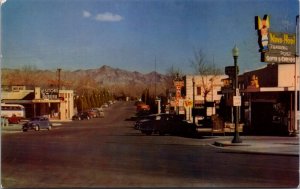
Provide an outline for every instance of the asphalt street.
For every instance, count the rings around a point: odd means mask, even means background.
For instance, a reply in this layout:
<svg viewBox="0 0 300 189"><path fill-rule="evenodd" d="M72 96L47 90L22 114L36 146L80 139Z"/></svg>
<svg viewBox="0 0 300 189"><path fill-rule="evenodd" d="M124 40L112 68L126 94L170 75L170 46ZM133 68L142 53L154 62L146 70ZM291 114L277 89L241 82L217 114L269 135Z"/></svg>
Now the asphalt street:
<svg viewBox="0 0 300 189"><path fill-rule="evenodd" d="M131 102L118 102L105 110L105 117L88 120L68 122L54 128L50 131L44 130L39 131L2 133L1 175L2 187L7 188L14 188L18 187L27 188L64 187L198 187L295 187L299 185L299 157L293 156L235 153L227 152L211 145L215 139L211 137L197 137L161 136L157 135L147 136L142 134L133 128L134 121L129 120L135 114L135 108Z"/></svg>

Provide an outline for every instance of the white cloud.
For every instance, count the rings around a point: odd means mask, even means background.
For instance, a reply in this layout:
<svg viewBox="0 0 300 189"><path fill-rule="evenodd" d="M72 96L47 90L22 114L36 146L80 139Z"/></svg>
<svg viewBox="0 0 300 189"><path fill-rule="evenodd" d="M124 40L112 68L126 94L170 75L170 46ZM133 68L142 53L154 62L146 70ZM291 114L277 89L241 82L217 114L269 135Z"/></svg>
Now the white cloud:
<svg viewBox="0 0 300 189"><path fill-rule="evenodd" d="M123 20L123 17L117 14L114 14L110 12L104 12L106 13L101 13L96 15L95 19L98 21L107 22L117 22Z"/></svg>
<svg viewBox="0 0 300 189"><path fill-rule="evenodd" d="M5 3L7 0L0 0L0 3L1 5Z"/></svg>
<svg viewBox="0 0 300 189"><path fill-rule="evenodd" d="M89 11L84 10L83 13L83 17L88 18L92 15L91 14Z"/></svg>

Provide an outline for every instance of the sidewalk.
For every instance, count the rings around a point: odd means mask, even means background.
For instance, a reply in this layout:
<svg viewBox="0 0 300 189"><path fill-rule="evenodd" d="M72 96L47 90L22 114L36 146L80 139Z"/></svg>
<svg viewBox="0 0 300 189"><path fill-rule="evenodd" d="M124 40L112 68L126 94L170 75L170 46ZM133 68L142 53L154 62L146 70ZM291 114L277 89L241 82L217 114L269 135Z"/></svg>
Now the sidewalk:
<svg viewBox="0 0 300 189"><path fill-rule="evenodd" d="M229 152L238 153L246 153L263 154L278 155L282 155L299 156L299 137L293 137L271 136L241 136L242 143L231 143L233 136L229 137L221 137L214 140L216 141L212 144L213 146Z"/></svg>

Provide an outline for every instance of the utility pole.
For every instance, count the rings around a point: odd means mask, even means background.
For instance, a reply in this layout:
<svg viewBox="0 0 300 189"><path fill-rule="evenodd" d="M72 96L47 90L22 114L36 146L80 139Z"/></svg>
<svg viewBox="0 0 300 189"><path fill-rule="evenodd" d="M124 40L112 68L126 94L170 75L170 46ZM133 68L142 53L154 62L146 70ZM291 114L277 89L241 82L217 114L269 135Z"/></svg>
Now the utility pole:
<svg viewBox="0 0 300 189"><path fill-rule="evenodd" d="M155 58L155 100L156 98L156 90L157 84L156 81L157 83L156 78L156 55Z"/></svg>
<svg viewBox="0 0 300 189"><path fill-rule="evenodd" d="M58 73L58 90L60 90L61 86L61 70L63 69L59 68L57 69Z"/></svg>
<svg viewBox="0 0 300 189"><path fill-rule="evenodd" d="M297 84L298 78L297 74L299 67L297 70L297 63L299 59L299 40L298 42L299 36L299 15L297 15L296 18L296 44L295 61L295 74L294 83L295 88L294 99L294 122L293 135L297 136L296 135L296 131L297 132L299 126L298 125L298 97Z"/></svg>

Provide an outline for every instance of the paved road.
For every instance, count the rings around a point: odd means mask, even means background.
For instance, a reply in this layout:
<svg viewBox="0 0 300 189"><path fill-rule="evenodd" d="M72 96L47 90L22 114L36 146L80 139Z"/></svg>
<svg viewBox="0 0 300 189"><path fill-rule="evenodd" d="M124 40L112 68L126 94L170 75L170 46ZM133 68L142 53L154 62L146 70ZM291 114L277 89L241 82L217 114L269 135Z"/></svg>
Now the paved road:
<svg viewBox="0 0 300 189"><path fill-rule="evenodd" d="M128 102L119 102L106 110L106 117L103 118L67 123L50 131L29 132L23 133L2 133L2 186L7 188L24 187L105 187L117 187L124 186L137 187L141 186L146 187L180 186L189 187L298 187L299 163L298 157L290 156L281 156L227 153L210 145L215 139L176 137L178 136L146 136L133 129L133 122L128 120L135 112L133 104Z"/></svg>

